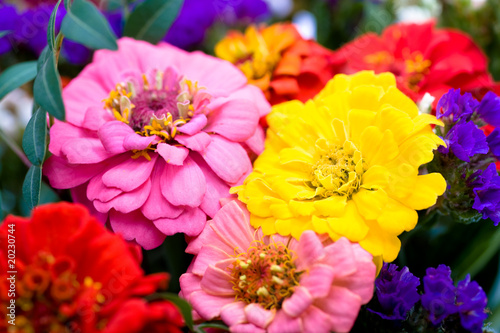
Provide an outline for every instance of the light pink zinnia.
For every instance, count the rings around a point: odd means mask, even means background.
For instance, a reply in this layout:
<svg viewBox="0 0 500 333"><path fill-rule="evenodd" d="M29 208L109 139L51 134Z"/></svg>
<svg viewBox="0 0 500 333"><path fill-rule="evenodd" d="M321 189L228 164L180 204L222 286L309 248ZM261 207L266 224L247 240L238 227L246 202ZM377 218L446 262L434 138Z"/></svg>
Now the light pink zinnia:
<svg viewBox="0 0 500 333"><path fill-rule="evenodd" d="M260 90L248 84L245 76L231 64L199 52L188 53L167 44L153 45L127 38L118 41L119 51L100 50L96 52L93 61L63 90L63 98L66 109L66 122L57 121L51 129L49 149L53 155L46 163L44 169L52 187L60 189L72 189L73 199L87 205L104 222L108 221L114 231L120 233L128 240L134 240L146 249L158 247L167 235L178 233L195 236L201 232L206 222L206 215L213 217L220 208L219 199L227 196L229 187L239 183L252 170L251 162L246 150L259 154L263 148L264 134L257 121L271 109Z"/></svg>
<svg viewBox="0 0 500 333"><path fill-rule="evenodd" d="M231 332L348 332L352 327L362 304L366 304L372 298L376 269L371 255L356 244L352 244L344 237L333 243L329 241L322 242L319 236L312 231L304 232L299 241L278 235L264 237L260 229L256 230L250 226L248 210L235 200L224 206L207 225L202 233L189 244L187 251L196 255L187 272L180 277L181 295L191 303L196 315L205 320L220 318L229 326Z"/></svg>

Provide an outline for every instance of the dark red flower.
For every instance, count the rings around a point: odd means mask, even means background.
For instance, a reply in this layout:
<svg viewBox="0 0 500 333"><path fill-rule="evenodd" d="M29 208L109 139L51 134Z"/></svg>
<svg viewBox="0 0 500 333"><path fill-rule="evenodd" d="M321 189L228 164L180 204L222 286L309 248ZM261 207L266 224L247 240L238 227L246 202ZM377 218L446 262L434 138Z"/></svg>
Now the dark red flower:
<svg viewBox="0 0 500 333"><path fill-rule="evenodd" d="M7 307L15 298L15 326L0 322L0 331L8 325L17 332L80 332L84 333L105 332L137 333L156 332L180 332L184 322L177 308L171 302L161 301L149 303L142 298L166 287L169 276L165 273L145 276L140 266L141 254L139 247L126 243L121 236L110 233L82 206L65 202L37 207L30 219L12 216L8 216L0 227L0 293L1 312L10 311ZM6 279L15 275L15 289ZM15 248L15 260L8 256ZM8 291L13 289L13 293L9 295ZM162 328L156 331L160 323Z"/></svg>
<svg viewBox="0 0 500 333"><path fill-rule="evenodd" d="M419 101L423 96L427 92L436 97L436 101L451 88L461 88L462 92L473 92L477 98L484 93L484 89L493 89L495 84L488 70L488 59L471 38L461 32L449 29L435 29L433 21L421 24L395 24L386 28L380 37L374 33L368 33L347 44L339 50L337 55L344 60L343 73L349 74L362 70L373 70L377 73L390 71L397 76L398 87L415 101Z"/></svg>

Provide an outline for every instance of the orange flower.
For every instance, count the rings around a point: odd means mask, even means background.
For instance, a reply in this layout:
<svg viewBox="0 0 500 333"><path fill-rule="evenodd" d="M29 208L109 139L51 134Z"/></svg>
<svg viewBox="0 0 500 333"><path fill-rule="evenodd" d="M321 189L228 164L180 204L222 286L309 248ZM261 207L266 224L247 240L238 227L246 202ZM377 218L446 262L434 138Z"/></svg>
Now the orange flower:
<svg viewBox="0 0 500 333"><path fill-rule="evenodd" d="M341 65L333 51L324 48L315 42L302 39L292 24L275 24L268 27L257 28L253 26L248 27L244 34L234 31L216 45L215 52L218 57L229 61L237 66L246 76L251 84L255 85L263 91L272 105L286 101L297 99L304 102L317 94L333 76Z"/></svg>

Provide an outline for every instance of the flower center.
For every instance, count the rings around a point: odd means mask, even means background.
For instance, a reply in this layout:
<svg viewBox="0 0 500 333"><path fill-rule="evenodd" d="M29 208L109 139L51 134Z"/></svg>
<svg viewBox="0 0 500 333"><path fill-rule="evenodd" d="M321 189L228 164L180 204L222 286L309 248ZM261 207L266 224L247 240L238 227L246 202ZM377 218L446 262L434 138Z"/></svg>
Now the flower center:
<svg viewBox="0 0 500 333"><path fill-rule="evenodd" d="M295 265L293 255L283 243L275 243L267 245L257 242L252 246L244 254L240 254L235 262L229 267L233 280L233 290L235 291L236 299L248 303L257 303L266 309L280 309L284 300L293 294L294 287L298 285L298 279L302 272L298 272Z"/></svg>
<svg viewBox="0 0 500 333"><path fill-rule="evenodd" d="M21 331L33 332L58 331L64 332L69 325L73 325L74 318L78 317L82 304L94 304L96 310L105 301L104 296L100 293L101 285L87 276L80 284L74 271L76 265L72 259L63 257L56 259L50 254L41 252L33 262L25 267L22 275L17 282L18 297L15 305L20 308L19 316ZM33 319L38 317L43 311L43 321L38 322Z"/></svg>
<svg viewBox="0 0 500 333"><path fill-rule="evenodd" d="M116 119L127 124L139 134L143 136L157 136L158 140L151 145L150 149L154 150L159 142L172 142L177 134L177 129L190 121L194 115L208 112L206 105L210 102L211 96L206 92L204 87L199 87L197 82L193 82L178 75L173 69L169 68L165 72L157 70L148 75L144 74L139 77L131 77L126 83L118 83L115 89L110 92L109 97L103 100L105 109L109 110Z"/></svg>
<svg viewBox="0 0 500 333"><path fill-rule="evenodd" d="M409 87L413 90L418 90L417 84L429 73L429 69L431 65L431 61L428 59L424 59L423 55L419 52L413 52L415 53L405 55L405 67L406 73L408 77L407 80Z"/></svg>
<svg viewBox="0 0 500 333"><path fill-rule="evenodd" d="M316 153L316 158L317 162L312 166L311 175L311 181L306 184L316 190L316 195L322 197L328 197L334 195L345 195L350 196L358 190L361 184L361 178L364 171L363 159L361 158L361 154L354 146L351 142L347 141L344 146L330 145L325 149L319 149Z"/></svg>

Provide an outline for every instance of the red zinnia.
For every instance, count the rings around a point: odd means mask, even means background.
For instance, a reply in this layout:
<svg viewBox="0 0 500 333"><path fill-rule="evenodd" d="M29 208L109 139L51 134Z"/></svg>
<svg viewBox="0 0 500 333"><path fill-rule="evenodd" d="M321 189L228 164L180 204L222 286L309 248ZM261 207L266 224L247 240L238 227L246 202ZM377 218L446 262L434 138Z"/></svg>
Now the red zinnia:
<svg viewBox="0 0 500 333"><path fill-rule="evenodd" d="M351 74L361 70L373 70L377 73L386 72L392 72L397 78L399 88L415 101L419 101L423 96L427 92L436 97L436 101L451 88L461 88L461 90L480 94L481 90L494 88L494 82L488 71L488 62L487 58L477 45L468 36L461 32L448 29L435 29L433 21L421 24L395 24L386 28L380 37L374 33L368 33L347 44L338 51L338 55L344 62L343 73Z"/></svg>
<svg viewBox="0 0 500 333"><path fill-rule="evenodd" d="M12 319L9 313L15 313L15 327L5 321L0 324L0 331L7 328L16 332L80 332L84 333L111 332L131 333L154 332L158 324L162 325L162 332L179 332L184 321L178 310L172 303L165 301L147 303L142 297L154 293L157 289L166 287L168 277L166 273L145 276L140 267L141 255L139 247L127 244L122 237L108 232L83 206L67 203L57 203L36 208L31 219L9 216L0 227L0 292L0 300L3 318ZM15 309L8 308L15 298Z"/></svg>

